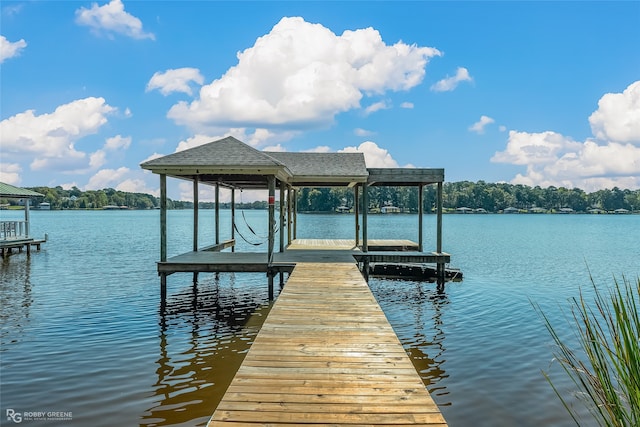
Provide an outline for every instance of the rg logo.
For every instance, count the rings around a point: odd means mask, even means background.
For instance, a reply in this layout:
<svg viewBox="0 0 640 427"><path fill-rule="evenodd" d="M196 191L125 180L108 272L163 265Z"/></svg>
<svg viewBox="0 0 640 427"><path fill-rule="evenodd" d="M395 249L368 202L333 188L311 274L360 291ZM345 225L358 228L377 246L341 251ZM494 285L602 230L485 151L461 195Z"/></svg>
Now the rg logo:
<svg viewBox="0 0 640 427"><path fill-rule="evenodd" d="M12 420L15 423L21 423L22 421L22 414L12 409L7 409L6 411L6 415L8 420Z"/></svg>

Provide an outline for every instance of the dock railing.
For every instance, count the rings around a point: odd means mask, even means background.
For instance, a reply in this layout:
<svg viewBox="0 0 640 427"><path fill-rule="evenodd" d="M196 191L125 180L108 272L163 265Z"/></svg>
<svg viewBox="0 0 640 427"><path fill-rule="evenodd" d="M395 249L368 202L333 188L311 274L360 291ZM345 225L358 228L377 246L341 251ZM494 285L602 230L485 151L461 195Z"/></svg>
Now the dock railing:
<svg viewBox="0 0 640 427"><path fill-rule="evenodd" d="M30 236L27 235L27 221L0 221L0 240L11 240L26 239Z"/></svg>

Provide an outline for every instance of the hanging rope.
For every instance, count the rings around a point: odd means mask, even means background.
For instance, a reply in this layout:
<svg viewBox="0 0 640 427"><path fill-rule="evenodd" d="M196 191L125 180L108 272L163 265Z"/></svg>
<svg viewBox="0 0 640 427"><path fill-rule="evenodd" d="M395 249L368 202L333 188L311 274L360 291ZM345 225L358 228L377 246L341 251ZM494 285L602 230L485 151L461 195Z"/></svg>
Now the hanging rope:
<svg viewBox="0 0 640 427"><path fill-rule="evenodd" d="M243 239L248 243L255 245L259 245L263 243L267 240L269 236L266 236L258 234L249 223L246 217L244 209L241 209L242 216L245 224L251 233L259 239L263 240L263 242L255 244L247 241L242 235L234 222L234 228ZM243 201L242 196L243 191L241 189L240 194L240 201L241 205L245 205ZM277 224L274 228L274 235L279 232L279 228Z"/></svg>
<svg viewBox="0 0 640 427"><path fill-rule="evenodd" d="M265 242L251 242L245 238L241 232L239 230L236 224L234 223L233 225L235 230L240 237L247 243L253 246L259 246L263 244Z"/></svg>

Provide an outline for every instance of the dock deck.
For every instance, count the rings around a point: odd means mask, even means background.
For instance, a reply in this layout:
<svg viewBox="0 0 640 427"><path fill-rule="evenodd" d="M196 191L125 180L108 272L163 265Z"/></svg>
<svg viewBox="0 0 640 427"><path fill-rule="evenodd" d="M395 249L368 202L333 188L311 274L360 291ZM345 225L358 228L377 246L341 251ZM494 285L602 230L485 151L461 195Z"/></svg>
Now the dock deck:
<svg viewBox="0 0 640 427"><path fill-rule="evenodd" d="M208 427L232 425L413 425L446 426L446 422L430 395L353 260L349 262L319 263L299 262L290 276L233 380L210 420Z"/></svg>
<svg viewBox="0 0 640 427"><path fill-rule="evenodd" d="M321 239L295 239L284 252L277 252L273 254L273 261L269 263L268 255L263 252L225 252L204 250L189 252L172 257L163 262L158 262L158 272L162 274L170 274L178 272L266 272L270 270L285 271L291 271L298 262L337 262L341 263L374 262L450 263L450 255L446 253L426 252L417 252L417 244L408 240L373 240L369 246L370 252L362 252L355 244L353 240Z"/></svg>
<svg viewBox="0 0 640 427"><path fill-rule="evenodd" d="M13 249L17 249L21 253L24 248L29 255L31 252L31 248L34 247L39 251L41 249L41 245L46 242L46 238L42 239L26 238L20 238L1 240L0 243L0 257L5 258L3 257L11 255Z"/></svg>

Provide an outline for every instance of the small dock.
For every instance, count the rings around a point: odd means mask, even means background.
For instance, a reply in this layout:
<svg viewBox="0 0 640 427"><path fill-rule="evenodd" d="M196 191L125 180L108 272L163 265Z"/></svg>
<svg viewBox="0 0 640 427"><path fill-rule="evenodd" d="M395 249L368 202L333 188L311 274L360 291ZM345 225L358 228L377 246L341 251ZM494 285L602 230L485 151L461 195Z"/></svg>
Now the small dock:
<svg viewBox="0 0 640 427"><path fill-rule="evenodd" d="M33 246L39 251L41 249L41 245L46 242L46 238L44 239L22 238L15 239L5 240L0 241L0 257L5 258L3 257L11 255L14 249L17 249L19 253L26 249L27 254L30 254Z"/></svg>
<svg viewBox="0 0 640 427"><path fill-rule="evenodd" d="M446 421L435 404L356 265L352 262L318 263L300 262L295 267L227 391L210 420L208 427L232 425L405 425L447 426Z"/></svg>

